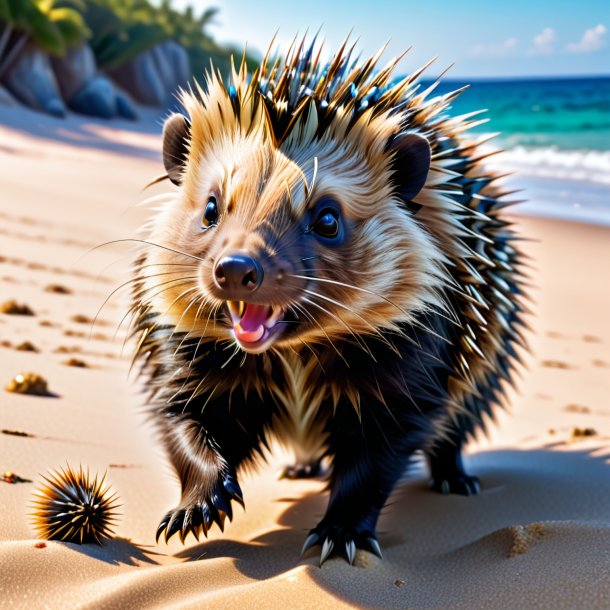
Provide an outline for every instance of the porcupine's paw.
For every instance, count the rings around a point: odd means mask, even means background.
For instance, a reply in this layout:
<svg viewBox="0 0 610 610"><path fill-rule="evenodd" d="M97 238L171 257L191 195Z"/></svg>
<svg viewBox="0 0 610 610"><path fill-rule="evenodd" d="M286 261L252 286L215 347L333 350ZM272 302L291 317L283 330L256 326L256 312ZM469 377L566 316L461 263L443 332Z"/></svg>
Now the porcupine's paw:
<svg viewBox="0 0 610 610"><path fill-rule="evenodd" d="M284 466L277 474L278 479L295 479L314 478L322 476L324 473L324 469L319 461L318 462L303 464L298 463L291 465Z"/></svg>
<svg viewBox="0 0 610 610"><path fill-rule="evenodd" d="M334 555L343 555L352 566L358 549L369 551L381 559L382 555L380 546L375 533L371 531L354 527L348 527L332 524L321 524L311 530L305 541L302 551L302 556L311 548L316 545L321 546L320 559L320 567L330 557Z"/></svg>
<svg viewBox="0 0 610 610"><path fill-rule="evenodd" d="M163 533L166 544L173 535L178 534L182 544L189 533L193 534L198 541L201 532L207 537L207 532L215 522L223 532L226 517L231 521L233 514L231 502L235 500L244 507L242 491L234 476L228 475L219 481L213 494L209 497L198 499L186 505L183 504L168 512L161 521L157 529L156 537L157 543Z"/></svg>
<svg viewBox="0 0 610 610"><path fill-rule="evenodd" d="M449 478L433 478L430 483L430 487L435 491L444 495L453 494L468 496L479 494L480 488L479 479L476 477L463 474L462 475Z"/></svg>

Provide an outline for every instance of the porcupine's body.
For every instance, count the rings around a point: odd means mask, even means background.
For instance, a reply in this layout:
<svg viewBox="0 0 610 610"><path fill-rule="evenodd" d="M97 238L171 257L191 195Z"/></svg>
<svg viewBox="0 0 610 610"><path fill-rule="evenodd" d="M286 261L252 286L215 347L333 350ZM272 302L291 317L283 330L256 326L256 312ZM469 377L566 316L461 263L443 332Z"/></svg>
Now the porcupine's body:
<svg viewBox="0 0 610 610"><path fill-rule="evenodd" d="M501 382L509 380L522 325L520 258L508 223L500 216L506 194L483 166L479 143L462 138L470 117L449 118L445 112L456 93L437 98L417 86L418 73L391 85L392 64L374 73L376 58L352 65L344 46L324 69L302 43L287 58L248 77L243 64L227 89L216 74L208 77L207 90L182 97L191 119L173 115L164 130L164 161L168 176L178 187L156 215L138 264L134 306L139 343L137 353L150 391L153 416L182 485L182 501L161 522L157 535L198 534L232 515L231 501L243 502L237 478L239 468L257 457L272 435L295 448L297 463L290 475L314 472L322 456L331 462L329 506L324 517L308 537L304 548L322 543L322 562L333 549L343 549L351 563L357 547L380 553L374 532L379 512L414 453L423 449L430 464L433 488L446 493L476 494L478 481L464 472L460 452L464 440L501 399Z"/></svg>

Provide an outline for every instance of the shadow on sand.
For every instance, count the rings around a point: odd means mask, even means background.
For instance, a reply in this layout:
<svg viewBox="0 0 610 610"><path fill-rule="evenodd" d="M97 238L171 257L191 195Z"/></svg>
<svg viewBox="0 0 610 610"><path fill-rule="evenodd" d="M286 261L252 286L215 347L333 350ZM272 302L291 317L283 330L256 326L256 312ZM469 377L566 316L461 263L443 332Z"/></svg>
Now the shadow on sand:
<svg viewBox="0 0 610 610"><path fill-rule="evenodd" d="M160 159L160 142L156 147L151 144L147 146L144 142L137 143L137 138L127 138L123 140L113 136L115 130L131 132L137 135L160 136L165 115L158 109L140 109L140 118L137 122L118 119L107 120L70 114L64 118L57 118L21 107L9 108L2 107L0 114L0 126L15 130L25 135L32 136L78 147L112 152L154 160ZM10 142L4 141L0 147L0 151L9 154L28 154L11 146Z"/></svg>
<svg viewBox="0 0 610 610"><path fill-rule="evenodd" d="M610 500L610 486L604 485L610 475L608 457L595 456L591 451L558 451L550 447L542 450L509 450L480 453L467 459L468 469L481 478L482 490L477 497L441 496L428 490L425 478L407 479L394 493L379 522L379 538L384 554L384 562L371 561L369 569L351 567L339 556L327 562L321 570L317 568L317 556L308 554L306 559L299 559L300 549L308 531L322 516L326 502L326 495L308 495L290 504L278 521L279 528L268 532L248 542L216 540L199 544L180 552L175 556L191 561L205 561L220 557L233 557L237 569L251 579L265 580L284 573L301 564L313 565L309 574L319 585L346 602L373 607L405 607L405 596L389 596L396 602L388 600L388 588L415 574L420 569L471 548L486 553L497 547L497 532L506 528L540 522L578 522L585 525L607 523ZM508 549L502 549L495 560L506 563ZM494 542L480 541L491 534Z"/></svg>
<svg viewBox="0 0 610 610"><path fill-rule="evenodd" d="M153 557L161 555L153 550L140 545L137 545L127 539L121 538L114 538L100 546L92 544L81 545L70 543L64 543L73 550L93 558L115 566L123 565L134 566L144 563L154 565L158 564Z"/></svg>

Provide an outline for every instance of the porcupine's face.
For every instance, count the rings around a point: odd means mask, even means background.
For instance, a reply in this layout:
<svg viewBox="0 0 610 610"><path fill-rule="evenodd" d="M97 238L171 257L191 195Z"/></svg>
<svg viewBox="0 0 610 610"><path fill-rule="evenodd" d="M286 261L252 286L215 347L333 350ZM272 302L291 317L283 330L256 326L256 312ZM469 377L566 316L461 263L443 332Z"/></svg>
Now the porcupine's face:
<svg viewBox="0 0 610 610"><path fill-rule="evenodd" d="M194 336L233 341L246 352L259 353L273 347L300 346L371 333L407 319L431 303L439 281L435 247L397 196L392 160L401 155L403 187L416 193L423 187L430 163L430 148L422 136L405 135L398 151L385 151L390 135L396 131L395 123L353 129L342 141L332 132L321 138L307 138L297 125L292 136L277 144L264 124L265 116L258 117L262 125L246 129L236 120L228 121L226 108L218 115L215 104L190 101L190 122L175 114L166 125L164 140L164 161L170 177L180 188L178 196L156 218L151 240L194 257L152 248L147 261L165 273L166 288L153 297L154 307L169 318L169 322Z"/></svg>

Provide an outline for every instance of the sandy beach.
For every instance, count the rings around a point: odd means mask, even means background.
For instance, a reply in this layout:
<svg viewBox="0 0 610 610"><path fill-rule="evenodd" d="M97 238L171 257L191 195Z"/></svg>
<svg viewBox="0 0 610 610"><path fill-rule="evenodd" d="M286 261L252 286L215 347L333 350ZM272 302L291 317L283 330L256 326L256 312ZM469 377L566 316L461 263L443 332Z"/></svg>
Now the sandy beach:
<svg viewBox="0 0 610 610"><path fill-rule="evenodd" d="M0 605L11 607L333 608L354 606L392 608L607 608L610 604L610 278L610 228L514 214L532 265L531 353L514 389L509 392L510 413L501 412L487 433L468 446L468 468L481 479L482 491L477 497L441 496L428 491L425 469L417 464L396 490L381 518L378 533L385 560L360 551L354 568L338 557L319 567L317 555L298 556L306 534L322 515L327 500L323 481L277 481L275 472L290 458L277 452L264 469L242 478L247 511L239 509L223 534L214 528L207 541L156 545L154 536L159 520L178 500L179 489L148 423L136 379L128 378L131 346L122 349L127 323L117 329L127 310L127 289L121 289L104 305L109 294L129 279L130 244L114 244L91 250L104 242L133 237L150 210L138 205L146 196L141 187L161 173L159 123L151 116L146 128L126 131L126 124L94 123L72 117L62 122L20 109L2 109L0 124L0 303L12 300L30 307L34 315L0 315L0 472L12 471L31 483L0 483ZM52 542L39 549L27 507L41 474L67 464L103 474L121 501L116 537L103 547ZM44 376L53 396L24 396L3 390L14 376L28 371ZM18 349L27 340L37 351Z"/></svg>

